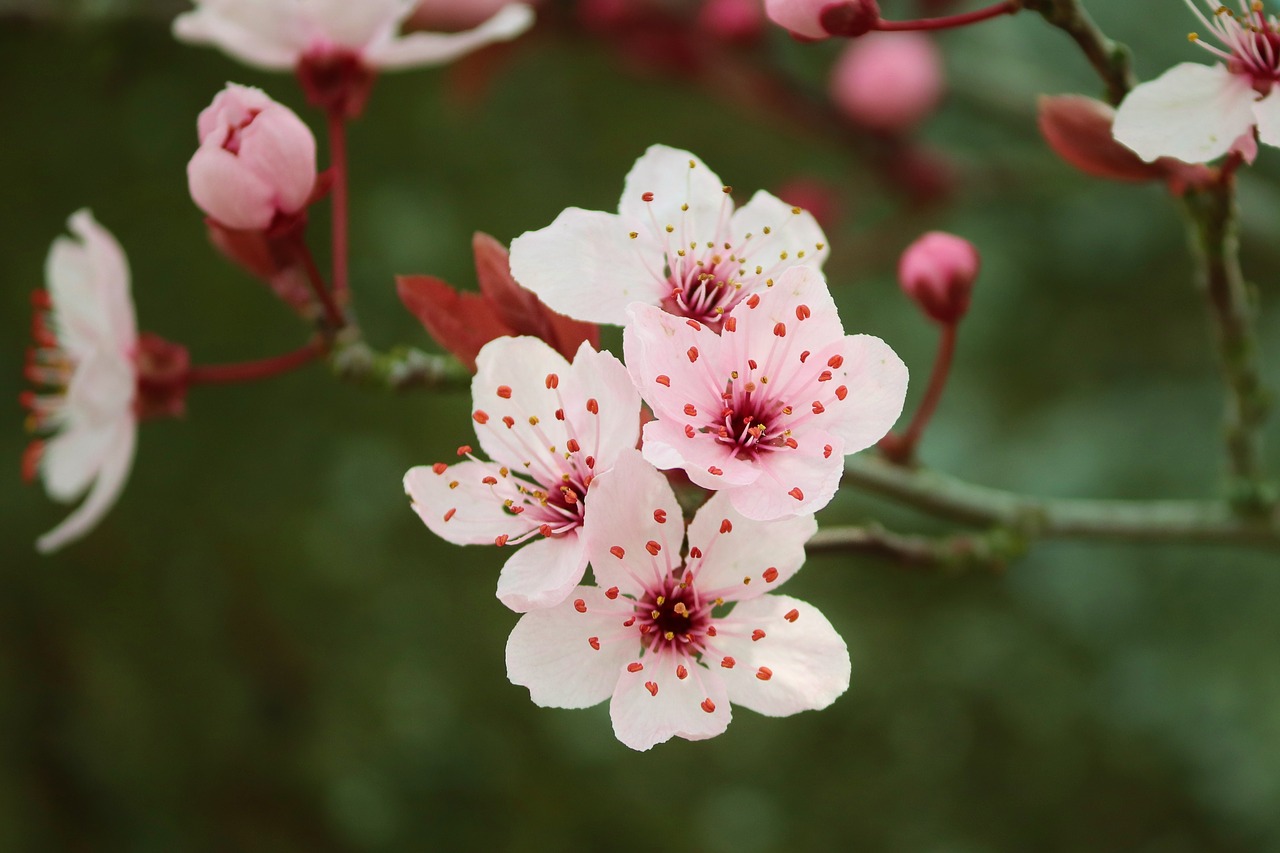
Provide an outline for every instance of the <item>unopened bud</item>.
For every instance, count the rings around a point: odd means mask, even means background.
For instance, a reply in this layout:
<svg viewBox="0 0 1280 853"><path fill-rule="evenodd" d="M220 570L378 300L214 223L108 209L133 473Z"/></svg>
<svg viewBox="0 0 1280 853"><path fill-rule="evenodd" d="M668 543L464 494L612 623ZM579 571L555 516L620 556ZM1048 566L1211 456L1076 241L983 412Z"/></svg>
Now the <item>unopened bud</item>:
<svg viewBox="0 0 1280 853"><path fill-rule="evenodd" d="M763 17L759 0L707 0L702 6L698 16L698 23L701 29L720 41L731 43L749 43L759 38L763 31Z"/></svg>
<svg viewBox="0 0 1280 853"><path fill-rule="evenodd" d="M316 142L312 133L297 115L256 88L229 84L198 117L199 148L188 164L188 182L193 201L208 215L227 228L239 230L266 230L279 215L293 215L305 207L316 184Z"/></svg>
<svg viewBox="0 0 1280 853"><path fill-rule="evenodd" d="M943 325L954 325L968 312L973 285L980 270L980 257L976 248L968 240L943 232L929 232L910 245L902 255L899 265L899 281L905 293L916 302L929 317Z"/></svg>
<svg viewBox="0 0 1280 853"><path fill-rule="evenodd" d="M932 38L923 34L907 33L873 34L849 44L833 68L830 84L830 96L842 113L855 123L874 131L897 134L909 131L934 111L941 100L945 86L944 70L941 55Z"/></svg>
<svg viewBox="0 0 1280 853"><path fill-rule="evenodd" d="M880 11L876 0L766 0L765 6L768 17L797 36L808 40L821 40L832 36L849 37L861 36L874 29L880 18Z"/></svg>

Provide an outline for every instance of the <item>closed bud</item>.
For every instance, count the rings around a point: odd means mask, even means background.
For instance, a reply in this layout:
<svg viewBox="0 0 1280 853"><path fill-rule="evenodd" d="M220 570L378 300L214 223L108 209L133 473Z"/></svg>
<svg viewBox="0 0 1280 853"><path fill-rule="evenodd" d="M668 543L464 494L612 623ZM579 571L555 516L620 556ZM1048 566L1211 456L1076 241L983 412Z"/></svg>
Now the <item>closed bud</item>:
<svg viewBox="0 0 1280 853"><path fill-rule="evenodd" d="M721 41L729 43L749 43L759 38L763 31L763 17L759 0L707 0L702 6L698 16L698 23L701 29Z"/></svg>
<svg viewBox="0 0 1280 853"><path fill-rule="evenodd" d="M945 86L943 64L939 50L930 36L908 33L874 34L850 44L834 66L830 82L830 97L841 112L854 123L871 130L889 134L900 134L911 130L935 110L942 97Z"/></svg>
<svg viewBox="0 0 1280 853"><path fill-rule="evenodd" d="M771 20L791 31L795 36L810 40L821 40L832 36L849 37L861 36L874 29L880 20L879 9L876 0L765 0L766 13Z"/></svg>
<svg viewBox="0 0 1280 853"><path fill-rule="evenodd" d="M973 285L980 270L980 257L976 248L968 240L943 232L928 232L909 246L901 257L898 270L900 283L904 291L930 318L943 325L954 325L968 312Z"/></svg>
<svg viewBox="0 0 1280 853"><path fill-rule="evenodd" d="M199 148L187 166L190 195L200 209L223 226L235 230L267 230L279 216L289 217L305 209L316 183L316 141L310 130L293 111L278 103L258 89L229 84L200 115L198 121Z"/></svg>

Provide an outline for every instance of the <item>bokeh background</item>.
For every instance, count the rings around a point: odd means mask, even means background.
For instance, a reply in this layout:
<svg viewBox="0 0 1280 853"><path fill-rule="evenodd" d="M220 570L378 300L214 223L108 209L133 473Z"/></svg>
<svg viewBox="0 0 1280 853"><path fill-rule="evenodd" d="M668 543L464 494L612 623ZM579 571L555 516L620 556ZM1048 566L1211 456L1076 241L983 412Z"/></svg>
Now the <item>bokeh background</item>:
<svg viewBox="0 0 1280 853"><path fill-rule="evenodd" d="M741 711L724 737L633 753L613 740L606 711L540 710L504 678L503 645L515 618L492 597L500 554L437 542L409 511L399 481L408 466L443 459L471 435L465 394L386 394L340 385L318 367L256 385L196 389L185 420L144 423L136 465L122 501L90 538L47 560L31 544L65 512L17 477L25 436L16 402L0 442L10 473L0 484L0 849L11 851L792 850L947 851L1280 851L1280 559L1212 547L1043 544L1003 575L942 576L868 558L814 557L788 591L820 606L850 644L854 684L830 710L777 721ZM917 397L935 345L932 330L896 290L895 256L921 230L945 227L977 242L986 259L952 383L923 451L928 463L978 482L1045 495L1143 498L1208 495L1221 484L1221 392L1177 212L1161 188L1112 185L1078 175L1053 157L1034 130L1036 94L1100 89L1066 39L1029 14L942 37L951 95L918 140L950 165L954 192L929 204L906 196L857 140L821 134L795 114L764 111L565 25L548 25L510 50L457 68L385 76L353 130L353 274L358 310L373 343L431 345L394 296L393 274L424 271L473 288L468 237L482 229L506 241L571 206L612 209L630 163L653 141L690 148L745 193L805 175L834 187L841 209L827 269L848 329L884 336L915 370ZM262 357L298 345L306 333L283 306L211 250L184 184L196 116L227 79L262 86L321 128L291 79L257 72L169 37L175 2L0 2L0 305L0 396L16 401L29 331L28 291L40 286L45 251L72 211L87 204L128 250L141 326L186 344L199 363ZM1247 272L1263 294L1267 378L1278 383L1280 157L1268 150L1241 178ZM1144 78L1194 53L1184 38L1193 21L1174 0L1089 3L1105 30L1133 46ZM802 46L773 31L753 48L713 48L752 68L781 68L819 99L838 45ZM819 518L828 525L877 518L904 530L936 530L934 522L846 491ZM911 14L906 0L884 0L886 15Z"/></svg>

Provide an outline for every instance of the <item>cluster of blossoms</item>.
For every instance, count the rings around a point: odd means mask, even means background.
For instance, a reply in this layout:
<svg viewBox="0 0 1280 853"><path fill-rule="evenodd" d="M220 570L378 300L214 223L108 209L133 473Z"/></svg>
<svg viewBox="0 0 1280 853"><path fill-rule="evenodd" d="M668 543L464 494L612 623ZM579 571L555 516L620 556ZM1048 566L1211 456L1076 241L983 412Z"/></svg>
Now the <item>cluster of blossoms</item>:
<svg viewBox="0 0 1280 853"><path fill-rule="evenodd" d="M477 441L487 460L460 446L461 462L413 468L404 479L414 509L432 531L454 544L523 545L508 559L499 577L497 597L523 615L507 643L508 676L543 706L584 708L609 698L615 733L624 744L642 750L675 736L700 740L725 730L732 702L777 717L827 706L848 687L850 663L844 643L817 609L770 592L801 567L816 512L833 499L846 455L867 448L885 436L903 410L907 368L877 337L845 334L819 266L827 255L826 237L810 215L762 191L736 210L728 187L691 153L659 145L649 148L627 176L618 214L568 208L548 227L518 237L511 246L511 274L547 305L579 320L623 325L625 364L584 342L571 362L535 337L498 338L480 350L472 389ZM672 483L712 493L686 528ZM581 585L588 564L596 585Z"/></svg>

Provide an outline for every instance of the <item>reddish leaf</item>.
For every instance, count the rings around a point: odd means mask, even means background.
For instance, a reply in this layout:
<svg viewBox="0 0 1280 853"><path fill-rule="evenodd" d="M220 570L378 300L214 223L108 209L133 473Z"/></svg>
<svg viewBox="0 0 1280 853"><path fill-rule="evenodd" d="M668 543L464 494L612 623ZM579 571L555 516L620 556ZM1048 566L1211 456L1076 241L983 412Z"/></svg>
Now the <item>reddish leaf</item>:
<svg viewBox="0 0 1280 853"><path fill-rule="evenodd" d="M533 293L519 285L511 275L508 250L498 240L482 232L476 232L473 238L473 250L480 291L500 319L519 334L535 336L549 341L552 331L541 303Z"/></svg>
<svg viewBox="0 0 1280 853"><path fill-rule="evenodd" d="M472 293L460 293L439 279L431 276L399 276L397 280L397 291L404 306L418 318L435 341L458 358L474 373L476 369L475 359L481 348L494 338L516 334L511 328L502 322L481 295Z"/></svg>
<svg viewBox="0 0 1280 853"><path fill-rule="evenodd" d="M589 342L593 349L599 349L599 327L594 324L574 320L552 311L543 304L542 309L553 331L553 339L548 341L554 348L571 361L583 341Z"/></svg>

